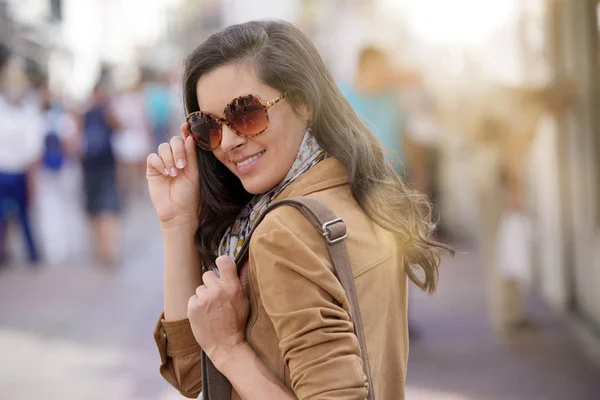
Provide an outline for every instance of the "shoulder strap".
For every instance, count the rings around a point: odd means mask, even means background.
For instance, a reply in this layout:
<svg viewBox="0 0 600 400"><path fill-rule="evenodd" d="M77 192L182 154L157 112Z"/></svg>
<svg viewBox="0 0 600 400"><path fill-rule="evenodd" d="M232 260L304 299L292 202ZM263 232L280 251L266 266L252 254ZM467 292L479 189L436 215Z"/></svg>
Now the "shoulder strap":
<svg viewBox="0 0 600 400"><path fill-rule="evenodd" d="M335 273L345 291L350 306L353 322L354 331L359 342L364 373L368 380L369 389L367 400L374 400L373 383L368 360L364 330L355 286L350 263L345 245L343 241L347 236L345 223L332 212L327 205L317 199L306 197L296 197L277 202L268 207L255 224L252 234L256 228L269 212L276 208L283 206L292 206L301 212L323 236L327 243L327 246ZM203 377L208 378L203 385L204 400L229 400L231 395L231 385L202 352L203 365L206 369ZM248 239L237 258L236 262L241 263L247 255L250 240Z"/></svg>

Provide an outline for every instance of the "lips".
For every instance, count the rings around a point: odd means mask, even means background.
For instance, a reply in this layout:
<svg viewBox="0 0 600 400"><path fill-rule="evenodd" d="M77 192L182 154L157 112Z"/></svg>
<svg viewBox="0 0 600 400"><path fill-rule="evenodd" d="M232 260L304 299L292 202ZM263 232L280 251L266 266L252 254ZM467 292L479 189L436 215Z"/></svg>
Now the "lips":
<svg viewBox="0 0 600 400"><path fill-rule="evenodd" d="M250 164L264 154L265 151L264 150L260 152L239 162L235 162L235 164L239 167L243 167Z"/></svg>

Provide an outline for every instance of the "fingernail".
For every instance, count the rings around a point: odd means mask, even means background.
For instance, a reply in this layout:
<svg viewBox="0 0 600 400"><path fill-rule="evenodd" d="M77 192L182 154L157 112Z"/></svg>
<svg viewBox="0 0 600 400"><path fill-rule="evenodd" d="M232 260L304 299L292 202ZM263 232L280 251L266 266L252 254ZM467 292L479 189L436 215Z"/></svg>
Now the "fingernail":
<svg viewBox="0 0 600 400"><path fill-rule="evenodd" d="M176 168L173 167L171 170L171 176L177 176L178 173Z"/></svg>
<svg viewBox="0 0 600 400"><path fill-rule="evenodd" d="M183 159L179 159L176 164L179 169L184 168L185 166L185 161Z"/></svg>
<svg viewBox="0 0 600 400"><path fill-rule="evenodd" d="M168 169L165 168L163 172L163 174L167 176L170 175Z"/></svg>

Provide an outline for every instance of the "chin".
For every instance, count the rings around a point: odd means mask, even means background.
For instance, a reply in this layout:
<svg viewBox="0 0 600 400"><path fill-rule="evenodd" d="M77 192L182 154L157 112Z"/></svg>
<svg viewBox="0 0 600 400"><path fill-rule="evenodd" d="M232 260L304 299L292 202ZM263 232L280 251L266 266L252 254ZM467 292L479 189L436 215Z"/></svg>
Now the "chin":
<svg viewBox="0 0 600 400"><path fill-rule="evenodd" d="M251 194L256 195L264 193L272 188L277 184L271 184L263 180L255 179L260 177L257 177L250 178L241 180L243 186L246 191Z"/></svg>
<svg viewBox="0 0 600 400"><path fill-rule="evenodd" d="M264 193L275 187L280 180L277 179L269 174L259 174L254 175L241 178L241 182L245 190L251 194L256 195Z"/></svg>

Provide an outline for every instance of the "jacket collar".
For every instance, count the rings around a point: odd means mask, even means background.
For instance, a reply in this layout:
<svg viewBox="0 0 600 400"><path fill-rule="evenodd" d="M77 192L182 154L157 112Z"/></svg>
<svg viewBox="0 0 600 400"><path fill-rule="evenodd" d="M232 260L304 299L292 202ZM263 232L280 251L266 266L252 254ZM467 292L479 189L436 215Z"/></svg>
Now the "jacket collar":
<svg viewBox="0 0 600 400"><path fill-rule="evenodd" d="M276 201L299 196L305 196L315 192L342 185L349 184L348 170L340 161L334 158L330 157L318 163L306 172L283 191L274 199Z"/></svg>

